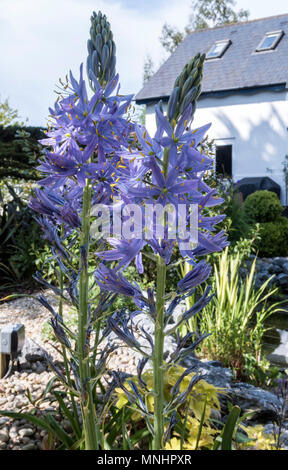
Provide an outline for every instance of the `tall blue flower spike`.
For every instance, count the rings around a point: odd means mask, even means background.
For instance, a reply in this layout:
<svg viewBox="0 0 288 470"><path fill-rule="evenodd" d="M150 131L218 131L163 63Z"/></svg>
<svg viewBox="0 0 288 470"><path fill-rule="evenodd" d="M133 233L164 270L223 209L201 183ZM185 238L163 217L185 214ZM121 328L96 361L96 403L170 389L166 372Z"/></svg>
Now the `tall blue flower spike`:
<svg viewBox="0 0 288 470"><path fill-rule="evenodd" d="M189 209L192 204L197 206L198 244L189 244L189 237L184 241L177 230L172 238L166 225L161 238L157 237L154 228L149 238L125 240L110 240L111 249L100 253L99 257L106 263L113 260L114 266L108 269L105 264L101 264L95 274L98 285L113 292L120 292L131 297L140 309L139 298L142 303L142 309L157 325L159 314L162 315L162 335L156 344L156 326L154 339L155 343L151 345L154 373L156 373L155 356L162 350L164 334L177 334L177 347L170 359L170 365L179 363L188 355L206 338L207 334L199 336L197 332L181 337L179 328L185 322L194 316L206 306L211 299L208 295L211 288L206 289L203 296L198 299L194 306L178 318L176 324L170 326L175 307L197 287L209 278L211 267L205 260L198 261L198 256L220 251L228 244L226 236L223 232L217 233L217 225L226 217L221 215L213 217L207 216L207 209L224 202L204 181L205 172L213 170L213 161L208 152L204 153L200 145L211 124L196 129L191 126L196 105L196 100L200 92L204 57L198 55L186 66L178 78L168 104L167 116L164 115L161 101L155 108L157 128L154 137L150 136L143 126L134 125L134 145L126 151L121 149L121 169L118 163L115 169L116 177L114 189L124 203L136 204L142 211L141 219L147 223L147 206L158 204L164 208L168 203L177 207L181 205L186 207L187 220L185 226L189 223ZM169 267L173 249L177 242L182 257L191 264L191 270L178 284L174 298L163 314L161 308L165 309L163 299L165 288L161 292L161 306L159 310L159 298L154 301L154 296L150 291L144 302L138 288L126 285L124 278L118 273L135 259L138 268L141 273L144 267L138 260L146 245L151 247L162 271ZM179 386L173 390L174 395L170 408L171 412L187 399L187 395L200 378L196 376L191 382L186 393L179 394ZM145 385L142 380L143 362L139 364L138 381L141 390L145 393ZM125 341L125 332L120 323L117 329L114 321L112 330ZM158 420L163 420L163 403L158 403ZM160 435L158 435L158 447L160 444ZM185 377L185 372L179 382Z"/></svg>
<svg viewBox="0 0 288 470"><path fill-rule="evenodd" d="M198 336L197 332L181 337L179 326L197 313L210 301L208 288L192 308L183 314L173 326L171 322L175 307L199 285L208 279L211 268L200 256L222 250L227 244L225 233L216 231L217 224L223 220L223 216L207 217L207 209L223 202L204 181L204 174L213 169L213 161L208 153L203 152L200 145L210 125L199 128L192 127L197 98L200 92L204 56L198 55L187 64L176 81L165 116L161 102L155 107L157 130L152 138L144 127L131 122L129 112L133 96L122 96L119 92L119 77L116 73L115 46L110 26L105 15L100 12L92 14L90 36L88 43L87 74L94 95L89 98L83 74L83 65L80 66L80 77L77 81L71 72L50 114L50 120L46 138L42 140L43 157L38 169L42 176L30 205L35 211L44 233L52 248L52 255L61 270L59 289L53 289L77 308L79 317L78 330L76 335L65 326L60 310L56 312L43 296L38 299L52 314L51 322L55 335L68 355L66 375L71 371L74 375L75 391L82 401L82 418L85 425L85 445L87 449L99 449L93 394L94 382L90 375L91 370L98 370L97 376L103 374L106 359L113 346L109 345L99 357L99 344L90 348L91 331L96 327L96 337L102 341L112 331L130 347L134 348L144 356L138 367L138 384L130 383L131 391L126 388L117 374L113 376L128 398L147 419L147 425L154 435L154 449L160 448L164 433L164 418L168 420L169 434L176 421L174 412L186 399L199 377L194 377L185 393L179 393L181 379L174 387L172 400L165 408L168 415L164 416L162 389L154 390L156 425L152 426L152 416L146 406L143 397L146 385L142 377L144 367L152 358L154 370L163 378L164 368L163 346L165 334L175 333L177 337L177 348L170 356L168 367L180 361L193 351L206 335ZM89 249L92 245L91 228L91 206L98 204L112 206L116 198L118 204L137 204L140 208L141 221L145 220L147 206L157 204L163 207L168 203L187 207L187 225L191 204L197 205L198 245L186 244L178 230L171 236L167 224L160 238L154 228L148 238L121 240L115 239L93 241L99 265L92 273L89 264ZM156 291L142 292L140 286L125 279L123 270L134 261L139 272L143 272L142 254L147 246L151 249L148 255L157 261L158 280ZM192 270L179 282L173 298L165 305L165 278L175 244L186 261L191 264ZM156 326L154 335L140 325L140 333L149 344L151 353L144 353L133 331L133 317L140 312L145 312ZM118 294L131 297L139 309L129 314L129 322L117 315L108 315L113 301ZM71 380L60 372L49 359L51 366L61 381L71 388ZM101 290L96 302L93 291L96 282ZM38 276L45 288L50 285ZM89 283L93 275L94 283Z"/></svg>
<svg viewBox="0 0 288 470"><path fill-rule="evenodd" d="M60 297L59 312L55 311L44 298L38 299L52 314L51 323L55 336L64 349L63 356L66 362L66 375L73 371L77 392L83 401L83 408L82 418L90 430L85 435L85 446L90 449L100 448L95 435L95 411L91 399L92 393L89 368L87 364L91 361L93 370L101 369L103 376L103 366L108 354L109 350L97 360L99 353L99 343L95 344L92 355L90 344L92 330L99 328L106 320L115 296L104 290L95 296L95 284L88 285L93 273L89 271L89 247L94 246L101 252L104 248L104 239L94 242L89 231L89 225L92 219L90 211L94 204L111 205L118 192L115 183L116 170L121 169L121 150L128 152L134 127L129 118L132 96L120 95L119 77L116 73L115 46L111 29L106 17L99 12L92 14L90 36L88 44L87 75L94 94L89 97L83 75L83 65L80 66L80 76L77 80L71 72L67 78L66 84L61 82L62 87L54 107L49 109L50 113L46 138L40 141L43 146L43 154L38 170L42 178L29 205L37 212L37 219L43 230L43 235L51 245L52 256L46 262L56 261L58 267L59 287L55 287L48 282L38 273L37 278L44 287L51 287ZM67 329L62 318L62 308L61 304L63 300L68 301L76 308L80 319L76 336ZM128 176L140 177L136 165L131 166ZM134 286L135 298L142 307L141 292ZM122 288L125 292L131 293L124 280ZM97 337L100 343L103 338L98 330ZM75 399L71 396L76 417ZM65 383L72 387L67 376ZM60 376L55 366L54 371Z"/></svg>

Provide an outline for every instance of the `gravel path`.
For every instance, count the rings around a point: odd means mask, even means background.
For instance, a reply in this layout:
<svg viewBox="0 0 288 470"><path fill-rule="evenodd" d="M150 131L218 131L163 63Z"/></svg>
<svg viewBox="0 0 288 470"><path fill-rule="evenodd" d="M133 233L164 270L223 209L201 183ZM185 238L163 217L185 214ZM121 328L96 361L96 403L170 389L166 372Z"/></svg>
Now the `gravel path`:
<svg viewBox="0 0 288 470"><path fill-rule="evenodd" d="M44 361L35 359L22 364L20 371L14 371L12 375L5 379L0 379L0 410L18 411L25 412L36 408L36 416L40 417L44 413L51 413L63 429L70 433L70 423L61 416L53 393L46 393L44 400L41 397L49 381L54 377L54 373L50 371ZM0 328L9 323L22 323L25 327L25 335L28 340L41 347L53 356L54 360L61 359L55 350L51 341L45 339L42 332L43 327L50 317L50 312L35 299L23 297L0 305ZM48 437L47 432L33 425L22 419L13 420L0 416L0 450L51 450L55 444ZM132 375L136 375L138 359L137 355L122 344L118 342L119 346L110 358L108 364L110 370L119 370ZM141 327L145 327L145 332L152 333L153 325L147 321L147 317L142 314L134 318L135 334L136 338L145 346L145 342L141 336ZM168 336L165 340L165 351L169 354L174 350L175 344L174 339ZM45 291L45 298L57 309L57 300L52 291ZM69 305L64 305L63 311L64 319L68 317L70 310ZM30 402L27 396L27 390L29 390L30 396L34 404ZM61 384L55 383L57 390L61 389ZM180 309L176 316L181 312L181 305Z"/></svg>
<svg viewBox="0 0 288 470"><path fill-rule="evenodd" d="M45 362L37 360L23 365L19 371L14 371L12 375L5 379L0 380L0 410L19 411L25 412L34 408L27 398L27 390L29 390L33 400L37 400L42 394L48 382L55 375L48 368ZM51 315L48 310L33 298L21 297L12 301L0 304L0 331L4 325L20 323L25 325L25 337L51 354L55 360L60 359L51 341L43 336L43 328L48 321ZM23 420L12 420L0 416L0 450L29 450L46 449L48 440L47 433ZM108 365L109 369L116 369L134 375L137 369L137 359L131 350L119 343L119 347L110 358ZM37 415L41 416L42 411L48 411L53 413L55 417L65 429L69 431L69 423L59 415L54 395L49 392L43 402L39 402L37 409ZM52 291L45 291L45 296L51 305L57 309L57 299ZM63 311L64 319L69 316L70 307L64 304ZM62 386L58 384L57 390Z"/></svg>
<svg viewBox="0 0 288 470"><path fill-rule="evenodd" d="M0 410L21 411L30 411L33 407L26 395L27 388L29 390L33 399L39 398L45 389L47 384L54 374L48 370L46 364L42 361L36 361L26 365L25 370L15 371L10 377L0 380ZM41 333L44 325L49 320L50 316L49 312L36 300L31 298L21 297L17 299L0 305L0 330L5 325L9 323L15 324L18 323L24 324L25 328L25 336L50 353L55 357L55 350L52 345L48 341L44 339ZM29 450L44 449L47 444L47 433L28 423L24 420L10 420L6 418L0 417L0 449L15 450ZM51 411L55 413L55 418L61 421L61 417L57 412L54 395L48 394L43 402L39 404L39 409L37 414L41 415L42 410ZM49 301L56 307L57 305L57 299L53 296L52 292L46 292L45 294ZM65 420L61 425L65 428L69 428L68 424ZM64 314L69 311L69 307L65 304L64 309Z"/></svg>

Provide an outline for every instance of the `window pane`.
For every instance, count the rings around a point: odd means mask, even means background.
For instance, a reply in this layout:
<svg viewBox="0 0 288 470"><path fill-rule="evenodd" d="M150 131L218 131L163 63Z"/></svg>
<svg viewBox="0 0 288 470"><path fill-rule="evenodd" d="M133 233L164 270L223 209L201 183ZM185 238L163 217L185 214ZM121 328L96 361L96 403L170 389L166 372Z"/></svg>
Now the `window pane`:
<svg viewBox="0 0 288 470"><path fill-rule="evenodd" d="M227 40L219 42L217 42L214 44L208 52L206 56L206 58L215 58L220 57L223 53L228 47L231 42Z"/></svg>
<svg viewBox="0 0 288 470"><path fill-rule="evenodd" d="M223 49L223 44L217 44L219 45L214 45L212 49L209 53L209 56L216 56L220 55L220 54Z"/></svg>
<svg viewBox="0 0 288 470"><path fill-rule="evenodd" d="M267 49L272 47L277 37L278 36L267 36L263 41L260 46L259 49Z"/></svg>
<svg viewBox="0 0 288 470"><path fill-rule="evenodd" d="M283 35L283 31L277 31L279 32L275 32L267 33L258 47L257 46L256 52L259 51L270 50L275 48L281 39Z"/></svg>

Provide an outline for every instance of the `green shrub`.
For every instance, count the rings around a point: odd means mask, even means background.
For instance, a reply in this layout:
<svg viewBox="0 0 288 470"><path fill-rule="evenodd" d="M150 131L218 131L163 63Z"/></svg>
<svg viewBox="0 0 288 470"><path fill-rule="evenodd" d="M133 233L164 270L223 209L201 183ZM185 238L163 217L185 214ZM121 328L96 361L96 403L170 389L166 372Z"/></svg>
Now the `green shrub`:
<svg viewBox="0 0 288 470"><path fill-rule="evenodd" d="M0 182L0 278L1 280L0 291L18 288L32 285L32 277L35 273L37 269L37 260L39 255L47 244L43 239L40 225L35 220L35 213L27 206L31 193L31 183L20 180L7 179Z"/></svg>
<svg viewBox="0 0 288 470"><path fill-rule="evenodd" d="M255 241L255 246L259 251L259 256L265 257L284 256L288 256L288 219L284 217L279 217L278 219L272 222L260 223L260 239Z"/></svg>
<svg viewBox="0 0 288 470"><path fill-rule="evenodd" d="M277 195L270 191L265 190L263 191L257 191L247 197L244 204L244 212L248 220L252 222L258 222L262 223L275 221L277 219L281 216L283 212L283 208L279 199Z"/></svg>

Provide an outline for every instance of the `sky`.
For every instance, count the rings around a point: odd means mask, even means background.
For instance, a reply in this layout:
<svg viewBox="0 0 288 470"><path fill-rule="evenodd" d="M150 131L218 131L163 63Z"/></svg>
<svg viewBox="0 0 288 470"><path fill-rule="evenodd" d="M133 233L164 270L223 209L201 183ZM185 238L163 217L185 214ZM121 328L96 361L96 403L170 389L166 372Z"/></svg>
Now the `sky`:
<svg viewBox="0 0 288 470"><path fill-rule="evenodd" d="M136 94L142 87L143 66L146 56L150 55L155 64L160 64L166 58L165 53L159 42L162 27L165 22L182 29L187 23L191 8L191 0L0 0L0 102L8 98L11 107L18 110L22 120L28 119L27 125L45 125L48 114L48 107L53 105L57 96L54 91L60 78L64 79L70 69L77 78L81 62L85 62L87 54L86 44L89 37L90 19L93 10L100 10L106 14L111 25L117 48L117 69L120 75L122 93ZM287 0L252 0L237 0L237 7L250 10L250 20L279 14L288 13Z"/></svg>

